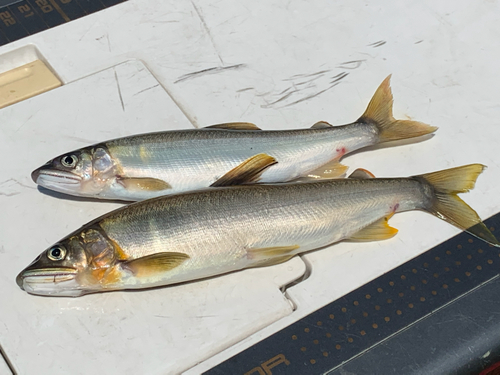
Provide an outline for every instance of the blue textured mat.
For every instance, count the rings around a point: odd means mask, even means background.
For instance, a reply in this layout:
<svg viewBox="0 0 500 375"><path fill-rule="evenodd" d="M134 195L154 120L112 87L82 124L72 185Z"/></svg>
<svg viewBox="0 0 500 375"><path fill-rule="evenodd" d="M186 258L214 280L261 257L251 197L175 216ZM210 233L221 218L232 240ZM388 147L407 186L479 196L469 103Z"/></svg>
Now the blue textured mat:
<svg viewBox="0 0 500 375"><path fill-rule="evenodd" d="M373 346L496 276L500 269L500 249L489 245L464 232L463 232L395 269L322 308L206 372L207 375L232 374L259 375L296 374L323 374L356 356ZM495 229L500 227L500 213L485 221L486 225L495 233Z"/></svg>
<svg viewBox="0 0 500 375"><path fill-rule="evenodd" d="M71 21L122 2L127 0L23 0L19 1L11 0L0 0L0 46L25 37Z"/></svg>

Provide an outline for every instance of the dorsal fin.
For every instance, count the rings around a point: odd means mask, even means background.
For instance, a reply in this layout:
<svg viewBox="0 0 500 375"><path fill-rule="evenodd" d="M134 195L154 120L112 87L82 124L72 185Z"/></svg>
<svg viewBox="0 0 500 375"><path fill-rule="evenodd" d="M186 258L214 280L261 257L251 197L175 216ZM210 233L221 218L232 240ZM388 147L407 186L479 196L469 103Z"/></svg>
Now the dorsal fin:
<svg viewBox="0 0 500 375"><path fill-rule="evenodd" d="M348 178L353 179L370 179L375 178L375 175L373 174L367 170L362 168L359 168L355 170Z"/></svg>
<svg viewBox="0 0 500 375"><path fill-rule="evenodd" d="M258 154L246 160L213 183L210 187L216 187L238 185L248 183L257 182L264 170L277 163L276 158L263 153L262 154Z"/></svg>
<svg viewBox="0 0 500 375"><path fill-rule="evenodd" d="M334 127L332 125L327 122L323 121L320 121L311 126L311 129L318 129Z"/></svg>
<svg viewBox="0 0 500 375"><path fill-rule="evenodd" d="M254 124L253 123L241 122L233 122L231 123L226 123L213 125L205 127L207 129L218 129L237 130L262 130Z"/></svg>

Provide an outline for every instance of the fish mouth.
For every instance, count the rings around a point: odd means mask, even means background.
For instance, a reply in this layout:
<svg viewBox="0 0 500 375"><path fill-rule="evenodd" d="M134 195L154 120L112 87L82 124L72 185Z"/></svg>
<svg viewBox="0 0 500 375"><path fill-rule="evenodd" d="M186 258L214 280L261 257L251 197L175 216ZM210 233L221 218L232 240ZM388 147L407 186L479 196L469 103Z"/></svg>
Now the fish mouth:
<svg viewBox="0 0 500 375"><path fill-rule="evenodd" d="M41 285L49 286L49 284L53 286L63 282L74 280L77 274L77 270L73 268L47 268L43 269L23 270L16 278L17 283L20 288L28 292L34 292Z"/></svg>
<svg viewBox="0 0 500 375"><path fill-rule="evenodd" d="M80 176L74 174L69 172L56 170L52 169L45 169L39 168L32 172L31 177L35 183L43 186L47 185L58 184L75 185L80 183L82 179Z"/></svg>

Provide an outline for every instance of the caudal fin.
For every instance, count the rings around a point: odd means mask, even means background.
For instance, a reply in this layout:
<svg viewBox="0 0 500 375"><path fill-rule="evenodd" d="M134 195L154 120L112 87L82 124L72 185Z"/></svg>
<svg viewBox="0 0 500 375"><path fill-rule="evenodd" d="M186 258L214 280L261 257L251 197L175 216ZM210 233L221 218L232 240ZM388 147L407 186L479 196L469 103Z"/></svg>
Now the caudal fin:
<svg viewBox="0 0 500 375"><path fill-rule="evenodd" d="M367 109L357 122L369 122L375 124L379 131L379 142L384 142L417 137L435 132L437 128L420 122L408 120L396 120L393 116L392 110L393 102L393 97L390 86L390 79L390 74L381 84L376 91L368 105Z"/></svg>
<svg viewBox="0 0 500 375"><path fill-rule="evenodd" d="M500 247L500 243L482 221L476 212L460 198L456 194L467 192L474 188L476 180L479 175L486 167L480 164L473 164L421 175L416 177L422 178L433 187L435 196L432 206L428 209L430 213L446 221L495 246Z"/></svg>

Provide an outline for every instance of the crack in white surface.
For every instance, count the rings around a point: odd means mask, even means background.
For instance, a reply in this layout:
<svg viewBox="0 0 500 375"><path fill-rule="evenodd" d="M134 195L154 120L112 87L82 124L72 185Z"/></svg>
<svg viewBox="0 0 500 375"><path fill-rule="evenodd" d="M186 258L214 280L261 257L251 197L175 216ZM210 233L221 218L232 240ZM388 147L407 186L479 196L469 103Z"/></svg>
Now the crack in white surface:
<svg viewBox="0 0 500 375"><path fill-rule="evenodd" d="M117 69L113 68L115 80L117 85L118 93L121 105L124 112L125 112L125 108L124 103L120 86L116 70Z"/></svg>
<svg viewBox="0 0 500 375"><path fill-rule="evenodd" d="M200 19L203 26L213 46L220 61L223 66L224 62L218 49L216 45L211 32L202 14L199 9L193 1L191 1L192 4L197 14Z"/></svg>

